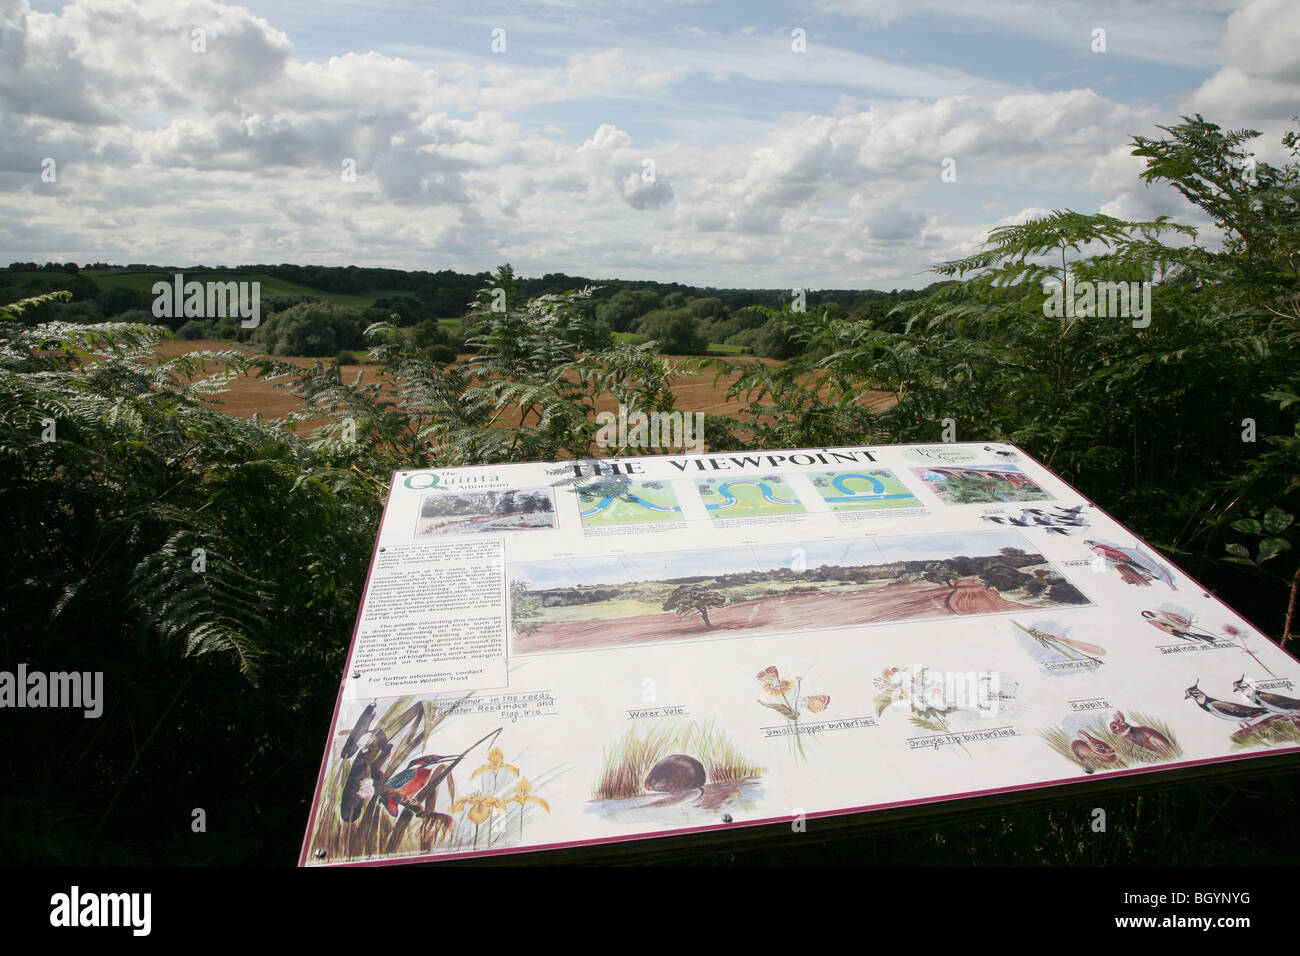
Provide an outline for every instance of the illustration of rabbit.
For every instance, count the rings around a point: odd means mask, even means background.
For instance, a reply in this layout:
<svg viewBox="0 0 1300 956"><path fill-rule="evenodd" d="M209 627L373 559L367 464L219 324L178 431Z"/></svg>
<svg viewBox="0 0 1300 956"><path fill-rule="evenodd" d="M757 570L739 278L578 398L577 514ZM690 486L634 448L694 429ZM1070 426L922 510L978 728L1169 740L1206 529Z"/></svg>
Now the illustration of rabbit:
<svg viewBox="0 0 1300 956"><path fill-rule="evenodd" d="M1115 750L1103 741L1091 735L1085 730L1078 731L1084 739L1076 739L1071 744L1071 751L1079 762L1086 773L1091 774L1095 771L1094 763L1114 763L1118 758Z"/></svg>
<svg viewBox="0 0 1300 956"><path fill-rule="evenodd" d="M1110 731L1123 738L1136 747L1166 757L1173 756L1174 746L1166 736L1150 727L1128 725L1122 712L1116 711L1109 725Z"/></svg>

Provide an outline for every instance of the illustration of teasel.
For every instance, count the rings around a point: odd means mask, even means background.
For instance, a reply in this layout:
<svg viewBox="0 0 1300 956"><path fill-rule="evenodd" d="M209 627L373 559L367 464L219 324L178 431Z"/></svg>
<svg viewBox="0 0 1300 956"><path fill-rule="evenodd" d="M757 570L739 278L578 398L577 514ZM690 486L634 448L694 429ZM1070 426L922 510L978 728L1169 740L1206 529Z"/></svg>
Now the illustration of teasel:
<svg viewBox="0 0 1300 956"><path fill-rule="evenodd" d="M805 708L810 714L818 714L830 706L830 695L818 694L805 697L801 696L803 678L782 679L776 666L768 666L756 675L763 693L781 700L774 701L756 700L760 705L770 708L786 719L793 732L790 736L793 748L800 757L805 757L799 719Z"/></svg>

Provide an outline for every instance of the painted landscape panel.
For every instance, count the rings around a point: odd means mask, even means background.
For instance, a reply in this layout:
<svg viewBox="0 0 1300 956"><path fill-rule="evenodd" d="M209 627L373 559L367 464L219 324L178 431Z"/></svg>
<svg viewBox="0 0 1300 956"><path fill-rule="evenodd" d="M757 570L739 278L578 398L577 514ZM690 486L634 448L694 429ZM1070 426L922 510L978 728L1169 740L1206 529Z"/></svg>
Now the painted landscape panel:
<svg viewBox="0 0 1300 956"><path fill-rule="evenodd" d="M520 654L655 642L718 638L776 631L803 631L949 616L987 614L1091 603L1018 533L1008 531L926 535L574 559L520 563L510 566L514 650Z"/></svg>

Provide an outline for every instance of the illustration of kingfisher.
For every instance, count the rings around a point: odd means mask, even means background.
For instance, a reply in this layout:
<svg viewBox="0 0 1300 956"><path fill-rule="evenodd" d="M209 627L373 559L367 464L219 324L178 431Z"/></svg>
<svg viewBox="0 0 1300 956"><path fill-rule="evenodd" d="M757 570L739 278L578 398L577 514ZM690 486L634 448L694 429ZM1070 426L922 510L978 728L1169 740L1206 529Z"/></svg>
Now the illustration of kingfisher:
<svg viewBox="0 0 1300 956"><path fill-rule="evenodd" d="M1200 708L1213 715L1222 719L1239 723L1241 732L1248 734L1253 730L1250 721L1270 716L1270 712L1262 706L1255 706L1212 698L1199 689L1199 678L1196 683L1185 691L1185 699L1192 698Z"/></svg>
<svg viewBox="0 0 1300 956"><path fill-rule="evenodd" d="M1290 718L1293 723L1300 727L1300 700L1277 694L1259 691L1254 685L1254 681L1247 681L1243 674L1241 678L1233 684L1234 691L1242 692L1256 705L1262 707L1273 714Z"/></svg>
<svg viewBox="0 0 1300 956"><path fill-rule="evenodd" d="M498 728L471 744L458 755L427 754L411 759L404 769L390 776L377 790L378 797L390 816L400 817L393 833L397 839L405 830L407 820L413 816L420 820L420 837L422 848L428 849L434 840L450 836L455 822L451 816L436 809L439 785L446 781L451 803L455 803L455 785L452 771L473 750L486 742L494 740L503 730Z"/></svg>
<svg viewBox="0 0 1300 956"><path fill-rule="evenodd" d="M455 755L447 756L432 754L418 757L409 761L406 768L394 774L384 782L381 792L384 806L390 815L397 817L400 807L408 807L419 812L422 808L415 801L435 773L439 773L438 780L433 783L436 804L436 788L450 771L448 765L459 758Z"/></svg>

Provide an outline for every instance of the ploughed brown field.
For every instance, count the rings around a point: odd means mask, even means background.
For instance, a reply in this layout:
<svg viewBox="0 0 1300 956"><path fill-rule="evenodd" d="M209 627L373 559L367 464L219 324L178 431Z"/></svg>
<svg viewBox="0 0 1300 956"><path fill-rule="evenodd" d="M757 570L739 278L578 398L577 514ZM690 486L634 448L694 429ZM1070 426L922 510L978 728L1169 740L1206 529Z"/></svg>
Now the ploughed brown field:
<svg viewBox="0 0 1300 956"><path fill-rule="evenodd" d="M304 410L300 399L271 382L249 375L228 383L227 390L209 399L209 404L229 414L244 417L260 414L263 419L282 418L291 412ZM746 406L744 398L728 400L725 396L730 379L720 379L715 387L713 373L687 374L676 379L672 387L680 411L727 415L733 415ZM256 351L243 344L210 340L170 340L159 344L155 351L160 357L171 358L191 352L237 350L252 356ZM371 364L363 366L343 365L342 377L345 384L354 381L358 372L362 372L362 384L371 384L377 380L378 365ZM886 407L894 400L891 392L866 392L863 402L872 407ZM612 395L603 395L595 403L597 411L617 412L617 401ZM277 357L283 360L304 367L310 367L317 360L329 365L329 360L297 357ZM309 419L299 424L299 435L307 435L322 423L324 419ZM745 357L738 360L774 365L781 364L775 360ZM671 360L680 364L689 358L667 356ZM217 366L211 366L210 374L221 370Z"/></svg>
<svg viewBox="0 0 1300 956"><path fill-rule="evenodd" d="M885 623L902 620L1035 609L1031 606L1007 600L975 579L963 579L954 589L927 582L903 583L852 591L774 595L709 610L710 628L706 628L699 614L684 617L668 612L602 620L542 624L532 635L514 638L515 653L530 653L697 638L724 637L746 631L802 631L859 624Z"/></svg>

